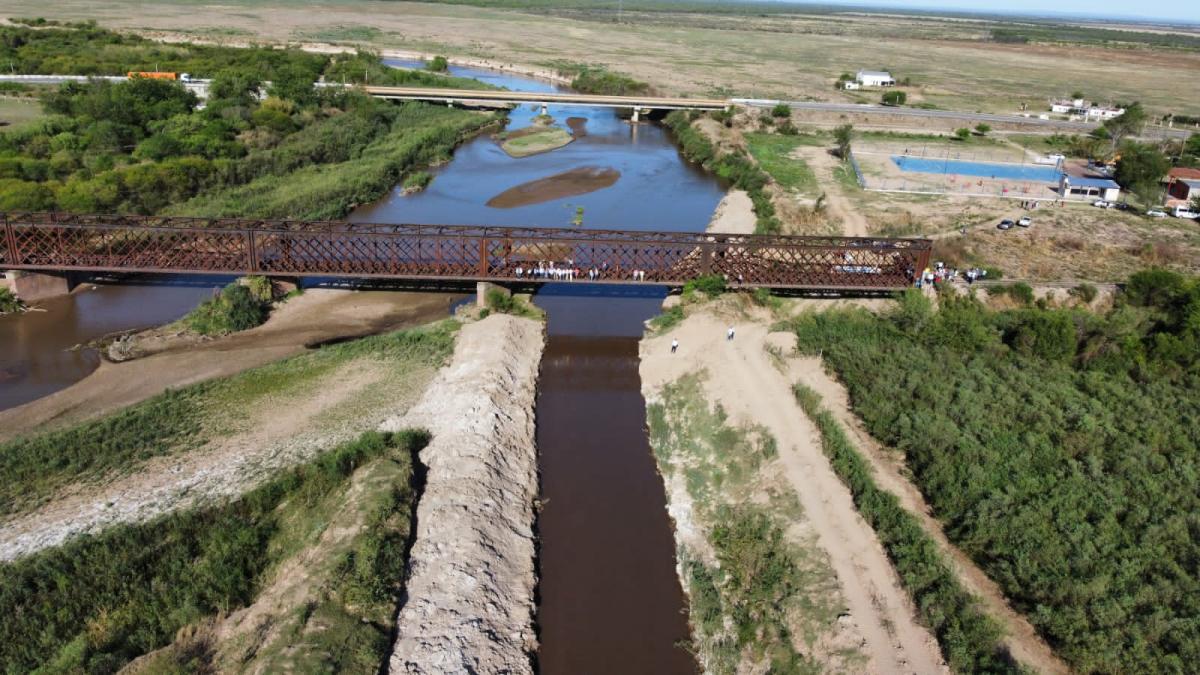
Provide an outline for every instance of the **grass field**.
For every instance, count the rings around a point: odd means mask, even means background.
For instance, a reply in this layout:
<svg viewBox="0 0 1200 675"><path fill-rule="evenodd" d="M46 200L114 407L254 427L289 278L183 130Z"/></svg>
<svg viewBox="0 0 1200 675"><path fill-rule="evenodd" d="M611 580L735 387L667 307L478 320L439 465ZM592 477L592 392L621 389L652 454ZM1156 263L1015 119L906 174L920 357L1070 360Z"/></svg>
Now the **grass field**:
<svg viewBox="0 0 1200 675"><path fill-rule="evenodd" d="M411 49L545 66L562 60L605 66L651 84L663 93L714 94L848 101L854 97L833 90L837 76L863 68L888 68L900 79L911 78L910 102L943 108L1011 112L1024 103L1040 111L1049 99L1080 90L1097 100L1141 101L1154 113L1200 114L1200 101L1177 93L1200 88L1200 52L1178 48L1105 48L1098 39L1071 38L1085 44L1042 43L1004 45L990 39L995 23L888 15L787 14L778 12L713 14L660 11L628 11L617 25L611 11L586 8L523 10L490 7L349 0L249 2L245 0L204 6L202 13L191 0L117 1L105 4L68 0L50 5L29 0L10 0L7 15L96 20L105 26L176 35L217 39L225 31L231 41L245 41L244 31L268 41L327 40L366 44L379 49ZM1123 75L1100 84L1093 72L1097 61Z"/></svg>
<svg viewBox="0 0 1200 675"><path fill-rule="evenodd" d="M815 196L819 191L817 179L813 171L803 159L792 157L791 153L798 147L812 144L811 137L801 136L787 136L775 134L751 133L745 136L750 153L765 171L781 186L805 196Z"/></svg>
<svg viewBox="0 0 1200 675"><path fill-rule="evenodd" d="M0 97L0 133L9 130L18 130L43 117L44 115L40 102L33 99L21 99Z"/></svg>

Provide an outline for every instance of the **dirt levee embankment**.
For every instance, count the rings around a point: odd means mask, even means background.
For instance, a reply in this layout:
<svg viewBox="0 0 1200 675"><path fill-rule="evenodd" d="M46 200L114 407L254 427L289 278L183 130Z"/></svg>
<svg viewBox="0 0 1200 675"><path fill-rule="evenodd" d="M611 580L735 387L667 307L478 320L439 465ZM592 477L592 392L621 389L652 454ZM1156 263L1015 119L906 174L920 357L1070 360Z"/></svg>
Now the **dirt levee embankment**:
<svg viewBox="0 0 1200 675"><path fill-rule="evenodd" d="M397 637L390 663L391 673L447 673L490 672L533 673L530 657L537 643L533 625L535 576L534 502L538 489L534 415L536 381L543 344L543 326L538 322L500 314L462 328L451 365L442 370L410 413L385 423L384 429L425 428L432 433L432 441L419 455L428 472L417 514L417 533L410 559L410 576L397 622Z"/></svg>

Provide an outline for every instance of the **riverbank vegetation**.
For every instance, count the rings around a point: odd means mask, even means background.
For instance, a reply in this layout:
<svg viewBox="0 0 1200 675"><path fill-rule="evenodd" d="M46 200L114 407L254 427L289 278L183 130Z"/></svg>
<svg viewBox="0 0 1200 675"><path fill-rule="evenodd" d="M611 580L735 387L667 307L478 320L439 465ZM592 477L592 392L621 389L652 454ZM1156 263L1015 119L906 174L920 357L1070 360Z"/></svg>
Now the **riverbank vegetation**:
<svg viewBox="0 0 1200 675"><path fill-rule="evenodd" d="M602 66L556 61L551 65L560 76L571 78L571 88L578 93L609 95L630 95L650 92L651 88L646 82L639 81L626 75L611 71Z"/></svg>
<svg viewBox="0 0 1200 675"><path fill-rule="evenodd" d="M340 217L355 205L379 197L405 173L447 157L456 143L490 122L492 117L414 103L399 106L339 87L313 87L318 77L334 82L479 88L479 82L422 71L409 71L385 67L375 54L318 55L292 50L163 44L88 27L38 30L0 26L0 54L23 72L42 72L122 75L128 70L168 69L212 78L205 106L178 81L142 78L117 83L106 81L70 82L43 96L46 118L0 135L0 180L4 187L0 208L157 214L204 193L210 212L236 216ZM238 200L238 187L260 196L256 211L241 212L235 205L219 204L225 191ZM296 200L292 208L280 206L282 200Z"/></svg>
<svg viewBox="0 0 1200 675"><path fill-rule="evenodd" d="M801 384L796 384L794 390L798 402L820 431L822 448L834 470L850 490L858 510L875 532L919 612L922 620L935 634L944 657L955 673L1022 673L999 642L1000 632L998 626L981 612L977 602L959 583L931 537L924 532L918 520L904 509L894 495L879 488L874 481L870 467L858 453L835 418L822 404L819 394Z"/></svg>
<svg viewBox="0 0 1200 675"><path fill-rule="evenodd" d="M333 345L251 370L232 377L201 383L167 392L110 415L67 428L0 443L0 516L31 510L70 485L99 484L133 473L152 458L185 452L232 433L256 418L268 400L277 406L295 396L310 395L310 388L335 375L363 366L386 375L377 388L382 396L393 396L406 387L406 383L439 367L452 351L457 323L448 321L429 327L404 331ZM354 415L354 405L366 406L372 401L347 399L343 415ZM339 411L331 409L321 413L331 420Z"/></svg>
<svg viewBox="0 0 1200 675"><path fill-rule="evenodd" d="M7 288L0 288L0 315L18 312L23 309L23 303Z"/></svg>
<svg viewBox="0 0 1200 675"><path fill-rule="evenodd" d="M0 638L7 646L0 654L0 667L7 672L30 672L40 667L50 672L114 672L133 659L169 644L182 629L251 604L283 561L314 542L346 498L351 475L383 463L393 466L377 503L370 510L371 527L337 556L319 604L300 609L310 624L319 619L322 628L296 641L294 654L257 654L256 664L265 667L306 664L343 672L376 673L386 657L414 514L413 455L429 441L425 432L406 431L395 434L367 433L273 479L229 503L174 513L143 524L120 526L0 566ZM210 671L219 644L202 644L158 654L147 665L155 672Z"/></svg>
<svg viewBox="0 0 1200 675"><path fill-rule="evenodd" d="M236 282L228 285L213 297L205 301L187 315L183 321L193 331L204 336L218 336L249 329L261 325L266 319L269 302L255 296L247 286Z"/></svg>
<svg viewBox="0 0 1200 675"><path fill-rule="evenodd" d="M800 507L789 487L773 483L771 464L777 455L775 440L764 428L732 426L720 406L710 407L702 390L702 375L689 375L663 387L660 398L647 406L650 440L660 470L669 484L686 486L686 496L669 487L674 502L686 497L691 506L672 504L683 512L690 511L693 521L685 526L703 536L703 545L682 542L678 545L694 632L694 649L707 673L736 673L752 662L774 673L820 672L822 664L813 657L814 646L834 627L840 607L837 582L827 562L810 540L799 541L787 532ZM797 652L796 639L808 648Z"/></svg>
<svg viewBox="0 0 1200 675"><path fill-rule="evenodd" d="M692 125L692 121L699 118L683 111L674 111L666 116L664 122L672 131L685 157L692 161L702 165L737 188L746 191L751 198L756 216L756 233L779 233L781 226L770 198L765 189L770 179L744 152L729 152L720 150L701 132Z"/></svg>
<svg viewBox="0 0 1200 675"><path fill-rule="evenodd" d="M1194 319L1200 311L1200 281L1158 269L1134 274L1112 309L1102 315L1046 303L993 312L973 298L942 297L936 312L920 294L908 293L887 317L853 309L803 315L793 323L802 351L821 355L847 385L856 411L874 437L905 452L908 467L953 541L988 573L1066 661L1082 672L1183 672L1200 657L1200 596L1192 570L1200 546L1192 516L1200 510L1195 480L1200 464L1200 332Z"/></svg>
<svg viewBox="0 0 1200 675"><path fill-rule="evenodd" d="M746 133L745 137L750 154L758 163L782 188L806 195L815 196L819 191L816 175L804 160L791 155L798 147L817 144L821 141L815 136L786 135L763 133Z"/></svg>

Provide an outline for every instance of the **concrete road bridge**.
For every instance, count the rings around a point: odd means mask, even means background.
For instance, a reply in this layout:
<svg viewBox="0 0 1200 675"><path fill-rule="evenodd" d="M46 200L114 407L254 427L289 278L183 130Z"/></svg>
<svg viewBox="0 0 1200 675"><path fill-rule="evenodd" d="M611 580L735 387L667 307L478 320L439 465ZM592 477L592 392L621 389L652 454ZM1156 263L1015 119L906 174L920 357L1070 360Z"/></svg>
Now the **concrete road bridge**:
<svg viewBox="0 0 1200 675"><path fill-rule="evenodd" d="M535 284L558 281L577 284L658 284L678 286L705 275L724 275L732 285L781 289L847 291L889 291L907 288L929 261L932 240L913 239L779 236L519 227L447 226L334 222L36 213L1 213L0 269L56 274L71 272L227 274L284 277L308 276Z"/></svg>
<svg viewBox="0 0 1200 675"><path fill-rule="evenodd" d="M544 114L548 105L629 108L633 110L635 122L640 113L652 110L724 110L733 104L728 100L646 96L622 96L570 93L547 93L435 88L364 86L363 90L370 95L380 98L434 102L444 102L448 104L487 105L531 104L540 105Z"/></svg>

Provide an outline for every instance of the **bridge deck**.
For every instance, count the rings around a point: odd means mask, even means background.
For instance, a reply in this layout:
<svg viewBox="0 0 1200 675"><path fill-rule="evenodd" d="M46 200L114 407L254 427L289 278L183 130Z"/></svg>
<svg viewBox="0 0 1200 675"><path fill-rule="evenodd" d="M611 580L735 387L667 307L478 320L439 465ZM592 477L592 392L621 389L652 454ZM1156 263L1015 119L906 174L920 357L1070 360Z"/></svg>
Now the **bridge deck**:
<svg viewBox="0 0 1200 675"><path fill-rule="evenodd" d="M620 96L568 93L538 93L485 90L366 86L363 91L375 97L417 100L458 102L465 101L483 101L505 103L521 103L598 106L603 107L626 107L667 109L722 110L730 106L730 101L715 99L698 99L648 96Z"/></svg>
<svg viewBox="0 0 1200 675"><path fill-rule="evenodd" d="M807 237L541 228L367 224L330 221L282 221L40 213L2 213L4 241L0 243L0 269L331 276L478 281L556 281L565 275L547 271L569 269L574 283L655 283L678 286L703 275L718 274L749 287L848 290L890 290L906 288L928 263L932 243L925 239Z"/></svg>

